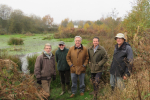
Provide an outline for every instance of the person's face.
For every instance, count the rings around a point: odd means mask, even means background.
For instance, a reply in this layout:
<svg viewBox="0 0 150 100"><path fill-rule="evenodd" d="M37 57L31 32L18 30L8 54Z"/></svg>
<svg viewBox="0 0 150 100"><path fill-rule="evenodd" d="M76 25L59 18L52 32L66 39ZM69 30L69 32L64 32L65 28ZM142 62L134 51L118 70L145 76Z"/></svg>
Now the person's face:
<svg viewBox="0 0 150 100"><path fill-rule="evenodd" d="M116 38L116 40L118 44L118 45L122 45L124 43L124 39L122 38Z"/></svg>
<svg viewBox="0 0 150 100"><path fill-rule="evenodd" d="M51 49L51 47L49 46L45 46L44 51L48 53L50 53Z"/></svg>
<svg viewBox="0 0 150 100"><path fill-rule="evenodd" d="M75 38L75 43L76 47L79 47L81 44L81 39L79 38Z"/></svg>
<svg viewBox="0 0 150 100"><path fill-rule="evenodd" d="M63 50L65 46L66 45L60 44L59 45L60 50Z"/></svg>
<svg viewBox="0 0 150 100"><path fill-rule="evenodd" d="M95 47L100 44L99 43L99 42L97 38L94 38L93 41L94 48Z"/></svg>

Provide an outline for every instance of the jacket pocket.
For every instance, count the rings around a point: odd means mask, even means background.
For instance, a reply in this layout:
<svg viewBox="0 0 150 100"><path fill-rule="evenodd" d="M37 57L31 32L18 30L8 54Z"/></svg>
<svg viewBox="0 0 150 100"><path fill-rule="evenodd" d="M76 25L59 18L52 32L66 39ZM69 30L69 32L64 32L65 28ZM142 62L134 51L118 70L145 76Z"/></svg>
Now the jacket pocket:
<svg viewBox="0 0 150 100"><path fill-rule="evenodd" d="M95 71L101 71L102 67L97 64L95 64Z"/></svg>
<svg viewBox="0 0 150 100"><path fill-rule="evenodd" d="M91 71L94 71L94 65L93 67L94 64L93 63L89 63L89 68L90 66Z"/></svg>
<svg viewBox="0 0 150 100"><path fill-rule="evenodd" d="M75 73L76 71L76 70L75 66L73 66L70 68L71 72L71 73Z"/></svg>

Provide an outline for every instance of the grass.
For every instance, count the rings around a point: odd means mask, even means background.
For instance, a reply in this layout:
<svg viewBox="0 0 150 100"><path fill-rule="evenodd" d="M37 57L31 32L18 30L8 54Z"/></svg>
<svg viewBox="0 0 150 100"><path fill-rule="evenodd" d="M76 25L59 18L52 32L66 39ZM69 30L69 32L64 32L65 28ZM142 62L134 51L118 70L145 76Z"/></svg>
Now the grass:
<svg viewBox="0 0 150 100"><path fill-rule="evenodd" d="M54 100L92 100L93 96L88 94L91 92L89 91L85 91L84 96L80 96L80 95L79 88L77 92L78 93L76 93L74 98L70 98L70 95L72 95L66 92L64 95L60 96L61 91L62 92L61 88L54 88L56 89L51 89L51 97L49 98L52 98Z"/></svg>
<svg viewBox="0 0 150 100"><path fill-rule="evenodd" d="M30 74L34 74L34 68L37 56L38 55L34 55L32 56L28 56L27 59L28 65L28 69L30 73Z"/></svg>
<svg viewBox="0 0 150 100"><path fill-rule="evenodd" d="M34 52L39 52L43 51L45 43L50 43L52 46L52 50L56 49L58 47L58 43L59 43L58 39L42 40L45 36L53 35L51 34L36 34L33 36L27 36L23 34L16 34L14 35L0 35L0 45L1 45L0 49L6 49L6 50L9 54L10 55L22 55ZM15 45L15 48L14 45L8 45L7 42L8 41L10 37L21 38L24 40L24 45ZM74 42L70 42L66 43L67 46L71 46L74 45Z"/></svg>
<svg viewBox="0 0 150 100"><path fill-rule="evenodd" d="M19 38L15 38L13 37L9 39L8 44L11 45L22 45L23 43L23 39Z"/></svg>

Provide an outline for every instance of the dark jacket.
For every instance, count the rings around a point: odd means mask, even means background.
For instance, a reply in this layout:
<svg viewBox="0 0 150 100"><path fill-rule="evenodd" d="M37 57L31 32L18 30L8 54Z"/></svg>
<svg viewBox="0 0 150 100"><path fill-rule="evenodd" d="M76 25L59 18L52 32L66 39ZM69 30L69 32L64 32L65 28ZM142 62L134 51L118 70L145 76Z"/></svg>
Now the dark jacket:
<svg viewBox="0 0 150 100"><path fill-rule="evenodd" d="M133 54L131 46L126 42L125 42L119 47L121 48L118 48L118 44L115 45L114 56L113 54L113 59L110 70L110 74L118 76L122 76L121 77L125 75L126 73L129 77L130 75L131 67L133 60Z"/></svg>
<svg viewBox="0 0 150 100"><path fill-rule="evenodd" d="M56 75L55 66L55 58L53 54L52 57L49 59L43 52L43 54L37 57L34 70L34 73L37 79L46 80L50 80L54 74L55 75Z"/></svg>
<svg viewBox="0 0 150 100"><path fill-rule="evenodd" d="M75 73L79 75L82 73L85 73L86 69L85 65L86 66L88 62L88 60L89 58L87 49L83 46L82 47L82 44L80 48L77 48L74 46L70 48L66 57L67 61L69 65L69 66L74 65L70 68L71 72L71 73Z"/></svg>
<svg viewBox="0 0 150 100"><path fill-rule="evenodd" d="M89 66L91 70L91 73L95 73L102 72L103 68L103 66L106 62L108 59L107 53L106 53L105 49L101 46L99 44L99 46L94 54L93 46L88 49L89 58L89 62L92 62L88 64L90 65Z"/></svg>
<svg viewBox="0 0 150 100"><path fill-rule="evenodd" d="M60 50L60 49L59 47L55 54L57 65L57 69L60 71L65 71L70 70L70 66L68 64L66 60L67 52L68 54L69 49L65 48L63 49L65 50Z"/></svg>

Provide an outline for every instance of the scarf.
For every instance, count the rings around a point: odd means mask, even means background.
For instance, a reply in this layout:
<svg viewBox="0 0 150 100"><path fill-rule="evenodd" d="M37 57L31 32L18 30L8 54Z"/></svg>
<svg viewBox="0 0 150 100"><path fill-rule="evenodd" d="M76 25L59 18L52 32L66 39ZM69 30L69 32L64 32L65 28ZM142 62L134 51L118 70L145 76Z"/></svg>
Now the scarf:
<svg viewBox="0 0 150 100"><path fill-rule="evenodd" d="M44 54L50 59L52 57L52 53L50 51L49 55L48 53L44 51Z"/></svg>

